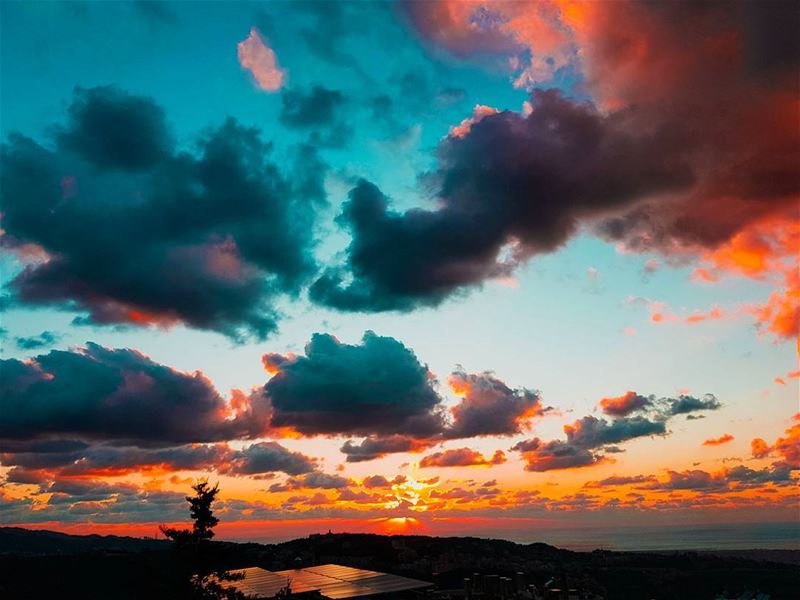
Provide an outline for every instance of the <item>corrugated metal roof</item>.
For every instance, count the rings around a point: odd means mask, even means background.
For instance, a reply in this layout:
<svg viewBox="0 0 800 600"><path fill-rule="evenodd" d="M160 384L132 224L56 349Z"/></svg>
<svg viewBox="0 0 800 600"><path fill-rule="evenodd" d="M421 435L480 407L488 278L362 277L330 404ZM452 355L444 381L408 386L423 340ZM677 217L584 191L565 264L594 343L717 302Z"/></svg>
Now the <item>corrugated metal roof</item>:
<svg viewBox="0 0 800 600"><path fill-rule="evenodd" d="M232 583L243 593L263 598L273 597L289 584L293 593L299 593L317 590L324 596L333 600L338 600L429 587L430 583L419 580L384 573L332 564L274 572L256 567L236 571L245 575L245 579Z"/></svg>

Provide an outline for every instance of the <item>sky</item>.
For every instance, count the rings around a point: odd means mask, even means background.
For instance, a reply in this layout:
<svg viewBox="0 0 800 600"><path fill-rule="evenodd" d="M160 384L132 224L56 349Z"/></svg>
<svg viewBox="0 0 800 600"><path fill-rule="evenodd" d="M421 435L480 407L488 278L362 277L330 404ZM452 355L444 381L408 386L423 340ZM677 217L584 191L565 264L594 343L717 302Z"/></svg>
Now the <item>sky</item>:
<svg viewBox="0 0 800 600"><path fill-rule="evenodd" d="M3 2L0 6L0 126L2 137L0 272L0 523L65 531L155 535L158 524L186 521L185 493L198 477L220 483L219 536L229 539L285 539L322 530L529 537L554 529L796 521L800 459L798 324L800 317L800 132L798 14L792 2L496 2Z"/></svg>

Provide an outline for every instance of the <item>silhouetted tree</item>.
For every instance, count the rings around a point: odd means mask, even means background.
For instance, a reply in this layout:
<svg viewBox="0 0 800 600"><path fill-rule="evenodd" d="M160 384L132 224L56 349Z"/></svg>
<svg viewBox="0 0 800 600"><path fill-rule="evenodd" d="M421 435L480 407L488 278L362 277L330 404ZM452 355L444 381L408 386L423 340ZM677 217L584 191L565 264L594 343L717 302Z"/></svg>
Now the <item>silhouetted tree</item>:
<svg viewBox="0 0 800 600"><path fill-rule="evenodd" d="M161 525L160 529L164 535L173 541L173 546L178 554L179 562L184 567L189 587L188 597L206 600L242 600L246 597L234 587L226 587L220 584L243 579L243 575L230 573L224 569L220 568L218 559L210 542L214 535L213 528L220 522L213 514L212 505L219 491L218 483L211 488L207 480L199 480L191 487L196 494L185 497L190 506L190 514L193 520L192 530L171 528Z"/></svg>

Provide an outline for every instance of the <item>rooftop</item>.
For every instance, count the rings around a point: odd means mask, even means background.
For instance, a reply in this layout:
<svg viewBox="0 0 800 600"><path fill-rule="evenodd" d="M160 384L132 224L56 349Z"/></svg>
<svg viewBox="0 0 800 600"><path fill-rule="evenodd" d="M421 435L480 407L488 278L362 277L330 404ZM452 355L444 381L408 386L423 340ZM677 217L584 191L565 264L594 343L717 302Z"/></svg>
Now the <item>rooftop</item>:
<svg viewBox="0 0 800 600"><path fill-rule="evenodd" d="M322 596L335 600L375 595L424 588L433 585L428 582L395 575L333 564L327 564L318 566L273 572L257 567L246 568L235 572L245 574L245 579L232 583L244 594L264 598L274 597L279 591L289 585L293 594L314 591L318 591Z"/></svg>

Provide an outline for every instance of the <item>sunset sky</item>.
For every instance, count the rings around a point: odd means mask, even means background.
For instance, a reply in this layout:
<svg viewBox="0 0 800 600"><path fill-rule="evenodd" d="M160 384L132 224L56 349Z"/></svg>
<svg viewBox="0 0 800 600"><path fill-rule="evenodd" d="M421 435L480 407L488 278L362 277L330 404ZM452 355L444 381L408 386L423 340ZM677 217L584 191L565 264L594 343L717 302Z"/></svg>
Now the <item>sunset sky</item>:
<svg viewBox="0 0 800 600"><path fill-rule="evenodd" d="M185 521L188 486L202 476L220 484L219 536L232 539L285 539L322 530L536 537L550 528L793 521L797 520L800 430L797 330L800 316L800 49L794 33L799 13L794 2L497 2L2 2L0 58L1 199L0 523L82 532L154 535L158 524Z"/></svg>

